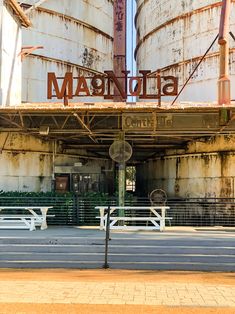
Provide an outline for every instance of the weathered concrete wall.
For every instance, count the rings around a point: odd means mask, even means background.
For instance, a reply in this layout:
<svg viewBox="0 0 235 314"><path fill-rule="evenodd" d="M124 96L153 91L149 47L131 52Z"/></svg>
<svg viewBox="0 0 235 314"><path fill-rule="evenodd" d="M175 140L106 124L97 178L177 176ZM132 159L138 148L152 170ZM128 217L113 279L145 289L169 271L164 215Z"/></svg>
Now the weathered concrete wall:
<svg viewBox="0 0 235 314"><path fill-rule="evenodd" d="M17 105L21 104L21 68L21 59L18 55L21 50L21 27L19 23L10 9L1 2L0 3L1 16L0 23L0 43L1 41L0 48L0 106Z"/></svg>
<svg viewBox="0 0 235 314"><path fill-rule="evenodd" d="M83 160L81 157L61 152L61 148L57 146L57 152L53 156L54 143L38 139L31 136L21 135L13 133L0 133L0 190L7 191L33 191L37 192L42 191L51 191L53 187L54 173L90 173L99 174L104 170L110 168L110 163L104 160L88 159L84 153L85 158ZM82 166L77 168L74 164L82 161Z"/></svg>
<svg viewBox="0 0 235 314"><path fill-rule="evenodd" d="M52 148L51 145L30 136L25 136L12 133L9 134L5 133L0 133L0 144L2 150L0 156L0 190L7 191L51 191L52 153L51 155Z"/></svg>
<svg viewBox="0 0 235 314"><path fill-rule="evenodd" d="M200 141L189 143L185 152L173 151L167 151L166 156L157 158L146 163L138 166L137 171L137 190L144 192L141 194L147 196L153 189L160 188L164 189L167 193L169 197L235 197L235 136L220 136L201 142Z"/></svg>

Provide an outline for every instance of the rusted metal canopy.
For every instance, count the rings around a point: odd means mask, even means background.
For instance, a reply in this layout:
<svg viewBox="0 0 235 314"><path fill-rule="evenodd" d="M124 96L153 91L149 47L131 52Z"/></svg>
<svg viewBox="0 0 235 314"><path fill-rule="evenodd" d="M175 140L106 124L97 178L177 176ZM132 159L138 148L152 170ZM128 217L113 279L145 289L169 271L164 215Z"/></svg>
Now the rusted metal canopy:
<svg viewBox="0 0 235 314"><path fill-rule="evenodd" d="M18 4L16 0L8 0L6 1L5 1L12 9L16 16L18 17L20 21L22 26L27 27L31 26L31 23L29 19L21 8L19 4Z"/></svg>
<svg viewBox="0 0 235 314"><path fill-rule="evenodd" d="M111 144L118 136L121 132L125 132L125 139L133 146L133 155L132 160L136 162L145 160L157 154L163 154L166 148L176 149L184 149L188 141L208 136L213 136L219 134L235 134L235 121L233 118L235 114L235 106L229 108L229 114L225 120L221 115L220 107L213 104L199 105L195 109L195 104L181 104L172 108L166 104L159 108L157 104L142 103L134 104L118 103L70 104L65 107L61 104L53 104L25 104L24 106L0 108L0 132L12 132L32 135L40 138L43 140L53 140L60 141L65 149L86 149L91 156L97 156L109 158L108 149ZM45 133L40 132L42 126L48 131Z"/></svg>

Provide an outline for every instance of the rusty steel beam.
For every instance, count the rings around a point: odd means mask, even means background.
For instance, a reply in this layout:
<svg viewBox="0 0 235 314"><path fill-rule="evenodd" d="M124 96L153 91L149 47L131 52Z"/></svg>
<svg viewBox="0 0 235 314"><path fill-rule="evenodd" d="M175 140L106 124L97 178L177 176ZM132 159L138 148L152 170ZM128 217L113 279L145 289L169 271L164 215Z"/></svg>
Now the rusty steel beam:
<svg viewBox="0 0 235 314"><path fill-rule="evenodd" d="M30 13L30 12L38 7L42 4L48 0L40 0L38 1L33 5L23 12L26 14Z"/></svg>
<svg viewBox="0 0 235 314"><path fill-rule="evenodd" d="M14 12L19 18L21 22L22 26L26 27L26 28L30 26L32 26L31 22L28 18L25 13L20 6L16 0L9 0L5 2L11 7Z"/></svg>
<svg viewBox="0 0 235 314"><path fill-rule="evenodd" d="M222 5L220 24L219 33L219 37L218 42L220 46L220 74L218 82L218 104L222 106L223 105L230 105L231 101L230 81L229 74L229 43L228 39L229 35L229 24L230 12L231 0L223 0Z"/></svg>
<svg viewBox="0 0 235 314"><path fill-rule="evenodd" d="M21 114L23 113L19 112L20 121L21 121L22 128L25 128L23 115Z"/></svg>
<svg viewBox="0 0 235 314"><path fill-rule="evenodd" d="M73 113L73 114L77 119L78 121L82 126L84 128L89 132L89 135L88 135L91 140L95 143L99 143L98 142L94 137L92 132L89 128L79 116L77 113Z"/></svg>
<svg viewBox="0 0 235 314"><path fill-rule="evenodd" d="M122 71L126 71L126 0L115 0L114 3L114 31L113 54L113 69L116 76L123 76L123 75ZM118 96L118 91L114 89L114 95L115 93L114 101L116 102L120 101L124 101L127 99L123 99L119 94ZM124 91L125 85L126 83L124 78L121 82Z"/></svg>
<svg viewBox="0 0 235 314"><path fill-rule="evenodd" d="M34 51L38 49L42 49L45 47L41 46L26 46L21 48L21 52L17 55L20 56L21 56L21 60L23 60L26 56L30 54Z"/></svg>

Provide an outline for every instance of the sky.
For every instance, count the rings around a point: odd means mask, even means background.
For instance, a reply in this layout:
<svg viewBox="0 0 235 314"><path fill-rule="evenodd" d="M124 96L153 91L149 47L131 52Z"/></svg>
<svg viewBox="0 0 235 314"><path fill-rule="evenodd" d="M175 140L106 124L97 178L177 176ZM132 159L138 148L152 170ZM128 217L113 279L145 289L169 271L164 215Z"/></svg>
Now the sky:
<svg viewBox="0 0 235 314"><path fill-rule="evenodd" d="M134 23L134 19L136 10L136 1L134 0L127 0L127 49L127 69L131 71L131 75L135 76L136 70L136 64L134 58L134 52L136 44L136 32ZM130 97L129 96L128 101L135 101L134 97Z"/></svg>

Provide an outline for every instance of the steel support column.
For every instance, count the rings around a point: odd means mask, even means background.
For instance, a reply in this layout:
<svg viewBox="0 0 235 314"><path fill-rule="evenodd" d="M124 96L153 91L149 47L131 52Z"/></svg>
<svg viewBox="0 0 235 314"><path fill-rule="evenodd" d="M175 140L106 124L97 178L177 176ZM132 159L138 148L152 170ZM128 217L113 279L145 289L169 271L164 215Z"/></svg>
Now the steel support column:
<svg viewBox="0 0 235 314"><path fill-rule="evenodd" d="M114 3L114 43L113 52L113 68L115 75L119 77L125 75L121 72L126 70L126 0L115 0ZM114 89L115 98L114 96L114 101L125 101ZM123 89L125 89L126 85L125 79L124 78L121 82Z"/></svg>
<svg viewBox="0 0 235 314"><path fill-rule="evenodd" d="M229 66L229 26L230 10L231 0L223 0L222 6L221 17L220 23L219 38L218 42L220 46L220 76L218 82L218 104L221 105L230 105L231 101L230 89Z"/></svg>

